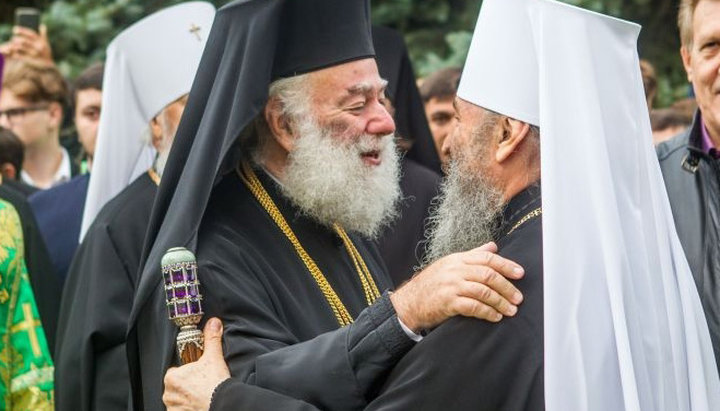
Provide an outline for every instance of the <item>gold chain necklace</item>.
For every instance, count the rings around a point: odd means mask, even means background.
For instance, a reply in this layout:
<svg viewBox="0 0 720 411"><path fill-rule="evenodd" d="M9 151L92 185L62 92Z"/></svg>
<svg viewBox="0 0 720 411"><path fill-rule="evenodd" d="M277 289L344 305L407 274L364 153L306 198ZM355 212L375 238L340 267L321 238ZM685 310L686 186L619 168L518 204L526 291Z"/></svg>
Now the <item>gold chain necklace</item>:
<svg viewBox="0 0 720 411"><path fill-rule="evenodd" d="M160 177L154 169L154 168L150 167L147 171L149 178L154 182L156 186L159 186L161 179Z"/></svg>
<svg viewBox="0 0 720 411"><path fill-rule="evenodd" d="M525 223L530 220L542 214L542 210L540 207L533 210L519 220L505 235L507 236L513 232Z"/></svg>
<svg viewBox="0 0 720 411"><path fill-rule="evenodd" d="M278 208L269 195L252 169L247 163L243 161L241 170L239 165L236 171L245 184L293 246L297 254L308 270L323 294L334 314L340 326L349 325L354 321L343 303L317 265L303 247ZM356 269L365 294L368 305L374 303L376 299L380 297L380 293L362 257L343 228L334 223L333 228L341 239Z"/></svg>

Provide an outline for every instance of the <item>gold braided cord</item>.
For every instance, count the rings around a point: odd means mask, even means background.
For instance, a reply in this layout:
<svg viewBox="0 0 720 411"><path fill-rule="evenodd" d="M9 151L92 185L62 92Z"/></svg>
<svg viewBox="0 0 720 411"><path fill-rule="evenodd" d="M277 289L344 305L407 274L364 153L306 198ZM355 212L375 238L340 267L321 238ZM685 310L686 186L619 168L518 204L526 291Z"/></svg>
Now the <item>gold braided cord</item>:
<svg viewBox="0 0 720 411"><path fill-rule="evenodd" d="M241 168L237 168L238 174L249 189L293 246L299 257L306 267L320 289L333 312L340 326L350 325L354 320L339 297L314 261L305 250L281 213L249 165L244 161ZM380 295L376 285L364 261L350 239L342 228L336 224L334 228L342 240L357 270L368 304L372 304Z"/></svg>
<svg viewBox="0 0 720 411"><path fill-rule="evenodd" d="M380 293L362 257L343 228L337 224L334 224L334 228L342 240L355 266L361 281L368 304L369 305L374 303L376 299L380 297Z"/></svg>
<svg viewBox="0 0 720 411"><path fill-rule="evenodd" d="M533 218L534 218L542 214L542 209L540 208L536 208L520 219L506 234L507 235L508 235L513 232L525 223Z"/></svg>

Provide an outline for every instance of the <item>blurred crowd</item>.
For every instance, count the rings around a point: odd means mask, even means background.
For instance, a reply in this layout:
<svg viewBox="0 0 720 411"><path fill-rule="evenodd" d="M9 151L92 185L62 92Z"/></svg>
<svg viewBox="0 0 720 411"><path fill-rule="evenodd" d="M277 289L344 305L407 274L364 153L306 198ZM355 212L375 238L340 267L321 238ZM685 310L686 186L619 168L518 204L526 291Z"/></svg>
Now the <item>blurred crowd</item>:
<svg viewBox="0 0 720 411"><path fill-rule="evenodd" d="M12 346L23 355L24 363L15 365L12 376L33 375L36 381L25 394L19 391L11 394L30 404L28 409L51 409L53 405L53 359L57 340L62 332L58 324L68 272L82 263L77 250L81 243L91 175L106 165L94 163L100 121L107 96L103 96L105 67L102 61L88 66L74 79L65 78L54 63L51 43L44 25L36 30L15 25L9 39L0 45L0 228L0 304L14 325L1 331L9 335L14 331L23 332L24 343L4 337L0 346ZM680 236L697 279L702 277L714 283L720 275L720 266L716 261L720 226L717 209L709 210L720 198L718 187L702 186L697 214L702 214L702 223L689 211L684 211L688 185L707 184L684 179L685 173L673 181L677 166L694 176L719 176L715 168L705 168L706 161L716 167L718 151L713 147L720 137L711 130L704 147L697 144L698 157L686 153L688 135L699 134L693 127L701 118L711 121L720 116L720 105L698 90L708 84L697 74L702 68L691 41L684 41L682 58L695 91L666 107L656 108L658 78L651 62L641 59L640 66L654 145L662 145L658 150ZM446 141L457 125L455 101L462 72L461 67L446 67L415 81L424 110L423 127L428 127L435 147L430 157L436 156L442 166L433 166L432 161L422 165L424 193L436 193L450 159ZM170 147L188 98L189 87L180 95L164 101L149 127L144 144L154 147L156 155L149 175L161 177ZM397 285L410 278L417 260L417 242L422 241L421 229L407 248L408 261L401 261L391 244L402 240L387 238L379 239L385 264L401 275L393 279ZM428 195L416 217L408 225L421 226L427 217L432 195ZM411 154L414 141L398 134L397 144ZM385 106L392 114L404 108L391 101ZM709 290L700 294L704 302L718 298ZM717 346L720 333L711 325L711 334ZM8 390L9 381L0 381L0 394ZM685 138L681 149L667 145ZM676 164L668 164L678 150L682 151ZM712 24L696 19L690 25ZM717 304L708 301L704 307L714 309ZM4 289L16 277L23 280ZM698 230L705 234L705 239L698 239ZM138 241L136 247L139 255L142 241ZM717 3L701 0L701 4L711 3L717 8ZM719 317L708 322L720 324ZM699 288L708 287L697 280ZM21 297L8 298L13 293ZM419 198L426 194L413 194Z"/></svg>

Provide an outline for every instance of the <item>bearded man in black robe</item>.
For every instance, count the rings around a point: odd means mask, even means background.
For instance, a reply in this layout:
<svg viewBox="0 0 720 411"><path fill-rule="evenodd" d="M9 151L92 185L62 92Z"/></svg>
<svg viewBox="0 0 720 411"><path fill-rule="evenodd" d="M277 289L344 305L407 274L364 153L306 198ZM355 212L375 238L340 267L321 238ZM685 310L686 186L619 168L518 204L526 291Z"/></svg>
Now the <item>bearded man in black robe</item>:
<svg viewBox="0 0 720 411"><path fill-rule="evenodd" d="M328 410L362 409L389 370L421 336L416 335L457 314L497 321L515 313L521 297L503 275L516 279L521 268L481 248L438 260L390 296L391 283L371 239L393 216L398 194L398 159L393 142L394 123L383 105L385 84L374 62L367 1L249 1L232 3L219 11L203 58L153 212L148 241L154 240L135 298L128 342L135 407L162 409L163 371L173 364L175 330L167 319L165 286L160 282L160 256L170 247L183 246L196 251L205 314L223 319L227 362L236 382L266 389ZM214 395L220 400L233 386L226 383ZM263 39L262 51L255 48L258 37Z"/></svg>

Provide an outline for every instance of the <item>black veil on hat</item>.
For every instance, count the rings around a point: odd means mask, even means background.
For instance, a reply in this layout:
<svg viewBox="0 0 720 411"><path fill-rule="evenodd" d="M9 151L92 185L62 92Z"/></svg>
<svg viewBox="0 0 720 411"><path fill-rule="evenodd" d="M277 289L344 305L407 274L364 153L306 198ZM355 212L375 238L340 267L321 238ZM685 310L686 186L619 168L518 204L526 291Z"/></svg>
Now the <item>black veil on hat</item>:
<svg viewBox="0 0 720 411"><path fill-rule="evenodd" d="M379 73L381 77L388 81L387 93L395 108L395 114L396 134L414 142L406 157L442 175L440 160L427 121L422 100L416 84L416 80L405 42L400 33L390 28L378 26L372 26L372 33Z"/></svg>
<svg viewBox="0 0 720 411"><path fill-rule="evenodd" d="M197 232L214 185L237 163L239 153L233 148L244 131L249 130L253 120L262 110L267 100L269 84L276 79L309 72L355 60L374 57L368 0L237 0L221 8L217 13L170 154L154 204L143 250L141 269L128 329L128 352L133 390L133 402L136 409L162 408L162 376L172 360L176 329L167 321L158 321L158 315L166 315L160 284L160 260L167 249L180 245L194 251ZM143 367L139 362L138 332L145 334L152 325L153 344L143 345ZM149 297L157 293L155 301Z"/></svg>

